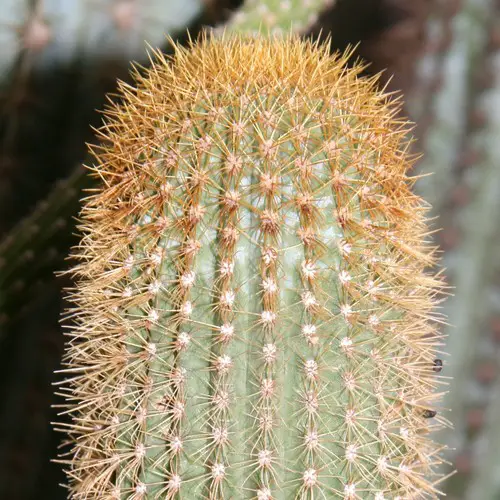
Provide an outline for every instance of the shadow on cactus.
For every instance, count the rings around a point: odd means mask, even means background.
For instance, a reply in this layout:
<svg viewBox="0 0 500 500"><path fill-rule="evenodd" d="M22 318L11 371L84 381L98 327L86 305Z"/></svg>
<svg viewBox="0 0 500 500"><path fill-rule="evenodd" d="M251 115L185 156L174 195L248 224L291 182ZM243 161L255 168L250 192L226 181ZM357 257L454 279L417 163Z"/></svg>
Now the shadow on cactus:
<svg viewBox="0 0 500 500"><path fill-rule="evenodd" d="M362 67L346 68L347 56L330 56L328 47L288 37L267 39L237 35L218 39L206 35L186 49L178 46L170 59L156 52L153 67L136 77L137 89L121 84L124 102L107 111L108 121L101 131L104 145L96 149L95 174L102 179L102 187L86 199L81 218L82 240L76 256L82 261L73 271L77 278L66 359L68 379L63 390L74 424L60 427L69 437L72 447L65 458L72 498L323 498L368 499L437 497L442 447L428 434L448 423L437 411L439 378L434 361L442 342L436 325L444 319L433 309L442 299L444 285L439 274L426 271L436 263L436 249L428 243L427 205L411 191L414 180L406 175L414 159L408 154L407 123L396 119L397 106L376 88L376 80L358 78Z"/></svg>

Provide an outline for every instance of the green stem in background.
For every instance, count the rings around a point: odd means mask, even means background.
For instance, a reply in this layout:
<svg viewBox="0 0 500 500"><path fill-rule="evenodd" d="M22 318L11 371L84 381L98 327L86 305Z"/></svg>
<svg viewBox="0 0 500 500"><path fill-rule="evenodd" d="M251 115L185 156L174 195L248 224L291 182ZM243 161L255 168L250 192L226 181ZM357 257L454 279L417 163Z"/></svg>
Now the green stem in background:
<svg viewBox="0 0 500 500"><path fill-rule="evenodd" d="M451 309L461 320L458 333L476 331L475 324L485 327L483 317L499 316L500 306L498 299L498 274L492 274L492 270L488 264L498 260L500 249L500 122L498 111L500 107L500 77L495 73L492 87L484 92L481 101L481 109L486 117L486 123L478 138L478 145L483 151L481 164L476 166L475 171L471 172L472 184L477 185L476 202L472 206L468 218L464 219L464 229L476 228L472 231L464 232L465 254L462 259L468 269L471 255L480 264L479 268L472 266L462 281L461 291L465 295L465 289L474 283L474 279L482 278L482 282L472 287L477 295L467 294L461 303L451 303L457 310ZM486 411L486 424L477 437L477 444L472 465L471 478L467 487L466 500L487 500L500 498L500 478L499 474L500 460L500 399L499 395L500 379L497 374L497 380L489 390L489 407ZM463 339L459 336L454 343L449 343L452 352L460 354L460 350L469 348L477 354L484 345L481 338L475 335L473 345L455 345ZM489 57L492 67L498 67L500 60L500 52L497 48ZM470 315L466 320L459 312L465 307L473 308ZM464 380L459 378L456 382L457 389L464 386ZM498 371L498 346L494 346L492 350L496 350L496 367ZM459 407L454 409L460 416L465 412ZM497 282L492 286L491 282L495 277ZM496 269L498 273L498 263Z"/></svg>
<svg viewBox="0 0 500 500"><path fill-rule="evenodd" d="M437 9L433 9L429 13L425 26L425 40L422 44L423 48L423 55L415 65L416 69L413 83L410 91L405 96L405 105L411 118L417 125L415 133L420 137L428 131L424 126L433 116L433 97L440 88L439 84L443 74L443 67L446 54L445 45L447 37L451 37L451 19L442 12L436 12Z"/></svg>
<svg viewBox="0 0 500 500"><path fill-rule="evenodd" d="M426 134L422 147L425 151L425 156L418 168L423 172L433 172L434 174L419 181L417 187L426 197L436 214L441 213L447 196L454 184L453 168L458 162L467 124L468 104L474 75L478 68L477 64L484 49L486 38L485 26L492 11L491 0L464 0L462 9L452 20L452 42L442 63L442 87L433 100L432 106L433 124Z"/></svg>
<svg viewBox="0 0 500 500"><path fill-rule="evenodd" d="M275 33L292 31L296 33L303 33L317 21L321 12L332 7L337 0L246 0L240 9L237 10L231 17L227 26L223 26L219 29L229 32L252 32Z"/></svg>
<svg viewBox="0 0 500 500"><path fill-rule="evenodd" d="M500 434L499 429L500 407L500 377L491 388L492 398L486 417L486 422L484 428L479 437L478 453L474 455L476 461L473 467L474 473L467 487L465 500L488 500L500 498Z"/></svg>
<svg viewBox="0 0 500 500"><path fill-rule="evenodd" d="M54 272L53 266L55 262L61 262L64 258L69 243L74 240L70 222L60 214L70 212L76 214L80 204L78 200L82 196L83 190L91 185L91 180L84 167L79 166L69 178L57 184L51 194L44 202L40 203L32 215L24 220L5 238L0 246L0 311L13 311L24 302L28 301L34 284L40 280L47 279L47 275Z"/></svg>
<svg viewBox="0 0 500 500"><path fill-rule="evenodd" d="M485 318L489 313L488 300L491 278L489 263L498 258L498 246L493 246L500 223L500 178L497 160L495 162L487 160L476 165L469 184L473 200L460 216L461 244L454 252L447 252L447 259L443 262L448 263L449 272L453 274L453 284L456 288L456 294L449 302L445 312L453 321L446 347L450 354L450 360L446 369L446 375L453 378L453 389L448 395L445 404L451 411L451 419L457 430L455 434L449 433L442 439L448 439L460 452L464 451L463 437L466 433L467 405L476 398L470 394L475 359L478 354L478 347L482 345L485 329ZM497 141L497 136L492 136L493 141Z"/></svg>
<svg viewBox="0 0 500 500"><path fill-rule="evenodd" d="M451 498L490 499L496 475L492 470L492 457L496 452L494 445L493 409L485 410L493 389L476 379L484 361L498 371L498 363L494 358L495 347L488 326L489 314L499 314L492 280L497 279L500 217L500 177L498 167L498 82L494 83L492 89L483 91L488 68L485 62L495 69L499 59L496 53L488 57L487 46L498 18L498 7L489 0L469 0L462 3L451 23L451 40L442 60L441 84L437 89L430 112L433 120L423 134L423 161L417 169L419 173L435 170L435 174L417 182L416 190L434 205L434 213L439 216L439 225L445 227L441 238L446 247L443 261L451 285L455 287L455 296L445 303L444 311L452 326L444 328L450 360L445 363L443 374L452 380L452 388L445 399L445 406L451 410L450 419L455 427L453 433L445 430L441 440L451 444L448 457L459 473L447 481L444 490ZM486 411L490 416L489 428L481 430L480 420ZM414 105L411 109L419 120L418 108ZM488 460L474 459L485 456Z"/></svg>
<svg viewBox="0 0 500 500"><path fill-rule="evenodd" d="M165 33L176 33L183 30L188 23L202 12L203 0L171 0L167 2L156 0L71 0L62 2L45 0L3 0L0 15L0 39L3 43L0 64L1 75L9 75L15 60L21 56L30 60L30 70L49 69L55 65L71 63L76 54L90 61L104 57L115 56L125 60L136 59L144 60L144 39L155 45L162 43Z"/></svg>

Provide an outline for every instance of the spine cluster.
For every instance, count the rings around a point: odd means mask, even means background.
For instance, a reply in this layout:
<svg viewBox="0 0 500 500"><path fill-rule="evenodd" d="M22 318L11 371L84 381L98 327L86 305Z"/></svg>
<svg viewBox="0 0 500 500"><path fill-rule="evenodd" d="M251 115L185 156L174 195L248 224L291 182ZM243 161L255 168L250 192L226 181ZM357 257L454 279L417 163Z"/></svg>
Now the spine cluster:
<svg viewBox="0 0 500 500"><path fill-rule="evenodd" d="M394 118L397 110L375 87L375 82L358 78L360 68L345 69L346 58L329 56L327 48L294 39L204 38L188 50L177 48L171 61L160 56L144 76L137 75L137 89L122 85L124 104L108 110L108 122L101 132L108 143L97 151L95 171L103 180L103 187L87 200L82 214L82 235L68 351L65 393L74 423L66 431L74 441L67 460L72 498L257 498L261 500L293 498L396 499L436 497L441 447L430 439L429 432L446 422L436 412L436 355L441 341L435 325L442 319L434 311L442 284L438 275L427 274L426 268L435 263L434 249L427 244L426 205L411 192L412 180L405 174L412 161L406 150L406 126Z"/></svg>

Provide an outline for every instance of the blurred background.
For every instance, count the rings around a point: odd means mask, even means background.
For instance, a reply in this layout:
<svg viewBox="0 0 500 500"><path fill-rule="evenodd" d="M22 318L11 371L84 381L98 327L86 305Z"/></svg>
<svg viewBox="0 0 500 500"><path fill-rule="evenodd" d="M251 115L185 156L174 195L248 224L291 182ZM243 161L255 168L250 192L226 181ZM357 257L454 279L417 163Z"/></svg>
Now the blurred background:
<svg viewBox="0 0 500 500"><path fill-rule="evenodd" d="M67 279L53 274L67 268L69 248L76 243L74 224L79 195L88 184L80 166L86 157L86 142L93 142L92 126L98 126L107 95L115 90L117 78L129 80L130 61L148 63L144 41L168 51L165 33L185 45L187 29L194 36L205 26L218 26L231 21L242 6L243 0L0 0L0 500L66 499L62 467L49 461L57 456L62 439L49 425L56 417L54 389L65 339L59 321ZM338 0L326 2L324 11L299 23L302 36L316 38L330 35L333 50L356 44L355 55L369 63L366 74L383 73L380 83L404 98L404 115L415 121L416 151L423 154L413 174L435 173L421 178L415 188L433 207L435 239L442 249L447 282L457 289L442 306L451 326L443 325L445 335L443 379L454 384L444 399L442 415L455 425L438 437L452 448L445 454L451 465L444 472L457 471L440 486L450 500L500 500L500 0Z"/></svg>

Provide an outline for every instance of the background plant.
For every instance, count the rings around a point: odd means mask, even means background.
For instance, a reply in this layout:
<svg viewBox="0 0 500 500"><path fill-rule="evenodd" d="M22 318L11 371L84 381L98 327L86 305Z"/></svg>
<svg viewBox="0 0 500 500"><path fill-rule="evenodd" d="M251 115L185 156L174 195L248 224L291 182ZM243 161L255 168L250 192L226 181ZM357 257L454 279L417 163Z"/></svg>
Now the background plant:
<svg viewBox="0 0 500 500"><path fill-rule="evenodd" d="M448 457L459 472L446 483L446 491L451 499L473 499L486 500L499 497L498 467L499 463L495 441L498 431L498 404L499 316L499 261L497 257L499 245L500 181L498 141L499 125L497 114L499 103L498 58L500 43L498 17L500 12L498 2L470 1L442 3L429 21L428 52L420 64L418 83L409 101L412 112L420 124L421 146L425 155L419 168L421 172L435 169L437 175L420 180L415 188L432 203L444 229L436 238L445 251L445 264L450 285L456 286L456 295L446 303L445 310L453 326L446 328L450 358L445 367L446 374L454 379L453 388L446 401L456 430L443 436L456 450Z"/></svg>

